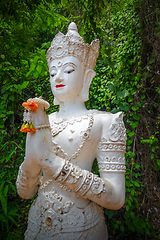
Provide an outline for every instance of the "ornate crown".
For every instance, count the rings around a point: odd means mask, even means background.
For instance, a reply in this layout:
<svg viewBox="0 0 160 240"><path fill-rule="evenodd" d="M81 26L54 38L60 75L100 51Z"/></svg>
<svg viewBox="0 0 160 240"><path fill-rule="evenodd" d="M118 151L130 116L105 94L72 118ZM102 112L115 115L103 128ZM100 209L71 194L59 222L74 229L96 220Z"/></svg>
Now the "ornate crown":
<svg viewBox="0 0 160 240"><path fill-rule="evenodd" d="M47 59L48 65L50 64L52 60L72 55L79 59L79 60L84 68L89 68L94 69L98 55L99 51L99 41L98 39L91 41L93 42L89 45L90 44L85 44L83 38L79 35L76 24L73 22L69 25L67 34L65 36L63 33L59 32L55 37L51 43L51 45L47 52Z"/></svg>

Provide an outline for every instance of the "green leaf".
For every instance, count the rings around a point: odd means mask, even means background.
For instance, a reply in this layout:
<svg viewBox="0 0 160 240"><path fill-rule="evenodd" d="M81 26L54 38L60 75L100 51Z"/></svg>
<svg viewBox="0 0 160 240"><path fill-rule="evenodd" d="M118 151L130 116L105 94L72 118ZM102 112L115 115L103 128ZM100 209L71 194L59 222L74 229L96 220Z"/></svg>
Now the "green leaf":
<svg viewBox="0 0 160 240"><path fill-rule="evenodd" d="M128 134L129 138L130 137L134 136L135 132L133 131L129 131Z"/></svg>
<svg viewBox="0 0 160 240"><path fill-rule="evenodd" d="M2 208L5 214L7 214L7 199L3 197L5 196L1 195L1 199L0 200L1 200Z"/></svg>
<svg viewBox="0 0 160 240"><path fill-rule="evenodd" d="M11 115L15 112L12 111L9 111L8 110L7 115Z"/></svg>
<svg viewBox="0 0 160 240"><path fill-rule="evenodd" d="M5 57L5 55L2 54L1 57L3 60Z"/></svg>
<svg viewBox="0 0 160 240"><path fill-rule="evenodd" d="M7 65L11 65L11 64L9 61L5 61L6 66Z"/></svg>
<svg viewBox="0 0 160 240"><path fill-rule="evenodd" d="M6 198L8 191L8 185L6 185L4 189L4 195Z"/></svg>
<svg viewBox="0 0 160 240"><path fill-rule="evenodd" d="M120 91L116 92L119 97L124 98L128 96L129 94L130 93L126 90L122 90L124 91Z"/></svg>
<svg viewBox="0 0 160 240"><path fill-rule="evenodd" d="M136 111L140 108L137 106L132 106L132 110L135 111Z"/></svg>
<svg viewBox="0 0 160 240"><path fill-rule="evenodd" d="M140 184L139 183L135 181L134 184L136 187L140 187Z"/></svg>
<svg viewBox="0 0 160 240"><path fill-rule="evenodd" d="M115 86L111 83L110 83L107 85L108 89L109 89L113 91L115 90Z"/></svg>
<svg viewBox="0 0 160 240"><path fill-rule="evenodd" d="M17 222L15 220L12 216L9 215L8 218L17 226L18 226Z"/></svg>
<svg viewBox="0 0 160 240"><path fill-rule="evenodd" d="M131 98L130 96L128 99L128 102L132 102L133 100L132 96Z"/></svg>
<svg viewBox="0 0 160 240"><path fill-rule="evenodd" d="M143 94L141 98L142 100L145 99L146 96L144 95Z"/></svg>
<svg viewBox="0 0 160 240"><path fill-rule="evenodd" d="M51 22L52 21L50 17L48 17L47 20L47 25L50 26Z"/></svg>
<svg viewBox="0 0 160 240"><path fill-rule="evenodd" d="M149 64L151 64L156 60L153 59L152 58L149 62Z"/></svg>
<svg viewBox="0 0 160 240"><path fill-rule="evenodd" d="M34 71L33 74L33 76L37 79L39 76L39 72L38 71Z"/></svg>
<svg viewBox="0 0 160 240"><path fill-rule="evenodd" d="M0 216L0 222L6 222L5 218L1 213Z"/></svg>
<svg viewBox="0 0 160 240"><path fill-rule="evenodd" d="M127 213L129 210L129 206L127 204L126 209Z"/></svg>
<svg viewBox="0 0 160 240"><path fill-rule="evenodd" d="M125 228L124 230L124 225L121 224L120 227L121 232L124 232Z"/></svg>
<svg viewBox="0 0 160 240"><path fill-rule="evenodd" d="M10 69L12 70L16 70L15 67L11 66Z"/></svg>
<svg viewBox="0 0 160 240"><path fill-rule="evenodd" d="M9 100L14 101L15 97L14 98L14 94L13 94L9 96Z"/></svg>
<svg viewBox="0 0 160 240"><path fill-rule="evenodd" d="M40 74L43 68L43 66L42 65L38 65L36 69L38 72Z"/></svg>
<svg viewBox="0 0 160 240"><path fill-rule="evenodd" d="M31 64L29 72L30 72L31 74L32 70L33 72L36 66L36 64L32 63Z"/></svg>
<svg viewBox="0 0 160 240"><path fill-rule="evenodd" d="M145 231L148 236L152 235L150 234L150 230L147 228L146 227Z"/></svg>
<svg viewBox="0 0 160 240"><path fill-rule="evenodd" d="M107 57L104 61L107 66L108 64L111 68L115 69L113 68L116 68L117 64L115 61L111 61L109 57Z"/></svg>
<svg viewBox="0 0 160 240"><path fill-rule="evenodd" d="M112 218L114 213L113 210L107 210L107 208L105 212L109 219L111 219Z"/></svg>
<svg viewBox="0 0 160 240"><path fill-rule="evenodd" d="M160 166L156 165L155 164L154 168L157 172L158 171L160 170Z"/></svg>
<svg viewBox="0 0 160 240"><path fill-rule="evenodd" d="M126 111L126 113L129 109L130 105L126 102L124 102L124 103L119 105L119 107L122 111Z"/></svg>
<svg viewBox="0 0 160 240"><path fill-rule="evenodd" d="M3 194L1 193L5 183L5 181L2 181L0 187L0 195Z"/></svg>
<svg viewBox="0 0 160 240"><path fill-rule="evenodd" d="M135 122L131 121L130 124L132 128L136 128L138 126L138 122Z"/></svg>
<svg viewBox="0 0 160 240"><path fill-rule="evenodd" d="M119 100L113 100L113 103L118 104L119 104Z"/></svg>
<svg viewBox="0 0 160 240"><path fill-rule="evenodd" d="M30 71L26 73L26 77L27 77L31 74L32 70L30 70Z"/></svg>
<svg viewBox="0 0 160 240"><path fill-rule="evenodd" d="M157 162L158 166L160 166L160 159L158 159Z"/></svg>
<svg viewBox="0 0 160 240"><path fill-rule="evenodd" d="M119 112L119 109L114 108L111 110L111 114L112 112L113 114Z"/></svg>
<svg viewBox="0 0 160 240"><path fill-rule="evenodd" d="M134 141L132 139L127 139L127 145L129 145Z"/></svg>
<svg viewBox="0 0 160 240"><path fill-rule="evenodd" d="M29 82L30 81L24 81L22 85L21 84L21 89L24 89L28 86Z"/></svg>
<svg viewBox="0 0 160 240"><path fill-rule="evenodd" d="M36 65L39 58L39 56L35 56L33 60L33 63Z"/></svg>
<svg viewBox="0 0 160 240"><path fill-rule="evenodd" d="M133 117L135 120L140 120L141 116L139 113L135 115L133 115Z"/></svg>

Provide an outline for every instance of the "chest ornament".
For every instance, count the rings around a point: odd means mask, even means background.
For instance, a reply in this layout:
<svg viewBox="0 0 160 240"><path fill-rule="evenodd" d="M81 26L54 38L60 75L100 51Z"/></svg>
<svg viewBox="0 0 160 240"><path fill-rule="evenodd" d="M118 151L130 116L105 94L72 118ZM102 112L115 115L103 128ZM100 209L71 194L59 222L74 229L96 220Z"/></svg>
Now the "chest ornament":
<svg viewBox="0 0 160 240"><path fill-rule="evenodd" d="M85 116L76 117L69 119L70 120L59 118L61 119L56 119L51 122L51 129L52 137L54 137L58 135L60 133L68 127L66 126L72 125L77 122L82 122L84 120L88 119L89 115L85 115Z"/></svg>
<svg viewBox="0 0 160 240"><path fill-rule="evenodd" d="M89 123L86 129L80 132L81 143L77 149L71 156L64 151L61 146L56 143L56 142L52 140L52 152L56 155L65 159L66 160L70 161L75 159L79 154L84 146L85 146L86 142L90 139L90 135L94 121L94 119L93 115L89 115L87 116L81 117L77 119L70 121L65 122L65 125L63 122L62 125L63 126L62 128L60 123L59 129L55 134L55 128L51 130L52 132L52 137L56 136L58 134L64 130L68 125L69 124L73 125L76 122L80 122L84 119L88 119L89 117ZM69 141L71 141L74 139L70 138L69 137Z"/></svg>

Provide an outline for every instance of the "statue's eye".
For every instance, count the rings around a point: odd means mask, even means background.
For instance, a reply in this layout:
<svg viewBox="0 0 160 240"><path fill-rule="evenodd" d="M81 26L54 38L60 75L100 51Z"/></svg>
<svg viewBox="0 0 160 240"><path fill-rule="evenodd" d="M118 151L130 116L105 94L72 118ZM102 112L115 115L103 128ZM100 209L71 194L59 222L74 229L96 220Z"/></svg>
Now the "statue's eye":
<svg viewBox="0 0 160 240"><path fill-rule="evenodd" d="M69 69L65 70L65 73L69 74L75 71L74 69Z"/></svg>
<svg viewBox="0 0 160 240"><path fill-rule="evenodd" d="M51 73L50 76L53 77L57 74L55 73Z"/></svg>

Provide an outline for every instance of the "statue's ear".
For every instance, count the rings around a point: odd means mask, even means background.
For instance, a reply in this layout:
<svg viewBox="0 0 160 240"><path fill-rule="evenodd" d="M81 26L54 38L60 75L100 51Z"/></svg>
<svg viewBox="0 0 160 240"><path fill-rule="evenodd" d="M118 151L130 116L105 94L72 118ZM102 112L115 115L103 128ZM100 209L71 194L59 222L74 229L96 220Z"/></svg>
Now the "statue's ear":
<svg viewBox="0 0 160 240"><path fill-rule="evenodd" d="M93 78L96 76L96 72L95 71L91 69L88 69L85 71L84 80L82 91L81 94L82 94L82 98L84 102L88 100L89 98L89 88Z"/></svg>

